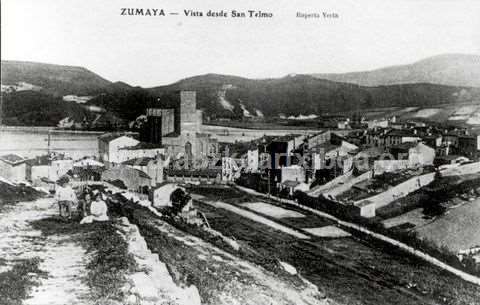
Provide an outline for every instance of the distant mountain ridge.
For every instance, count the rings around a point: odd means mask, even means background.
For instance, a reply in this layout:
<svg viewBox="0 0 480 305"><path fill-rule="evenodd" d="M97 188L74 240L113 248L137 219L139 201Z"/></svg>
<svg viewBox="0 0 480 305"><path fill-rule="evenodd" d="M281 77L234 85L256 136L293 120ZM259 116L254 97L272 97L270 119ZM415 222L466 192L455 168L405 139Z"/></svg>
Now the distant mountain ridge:
<svg viewBox="0 0 480 305"><path fill-rule="evenodd" d="M292 74L283 78L260 79L251 79L235 76L216 74L207 74L186 78L172 84L150 88L135 87L123 82L111 82L84 68L27 62L9 61L2 61L2 85L24 82L41 87L40 91L26 94L2 92L2 95L11 95L5 104L5 113L12 116L11 122L19 122L25 124L34 124L36 113L57 118L63 115L77 118L88 117L88 113L75 105L58 103L58 97L66 95L93 96L84 106L99 106L111 114L127 121L133 121L144 112L146 107L164 99L169 99L168 95L173 91L182 90L195 90L197 94L197 108L203 109L206 116L212 119L223 118L241 118L249 114L257 115L262 114L268 117L318 115L343 111L355 111L360 112L370 108L393 107L434 107L444 104L480 102L480 87L440 85L422 81L421 75L427 76L449 74L441 71L456 71L449 62L452 57L447 55L440 58L431 58L414 64L415 69L402 66L385 68L384 75L401 75L395 72L405 68L411 76L412 71L423 65L424 73L416 73L418 82L402 84L371 86L360 85L346 79L336 81L303 74ZM24 109L9 109L17 103L22 103ZM460 59L459 67L463 67L469 59ZM35 103L42 103L49 106L43 109ZM383 82L394 82L386 76ZM475 72L470 73L475 76Z"/></svg>
<svg viewBox="0 0 480 305"><path fill-rule="evenodd" d="M227 84L231 87L225 94L226 99L232 103L241 102L252 114L256 108L268 116L288 115L296 115L321 114L327 112L354 110L361 111L366 108L401 106L410 107L415 106L426 107L459 102L480 101L480 88L449 86L425 83L370 87L321 79L308 75L299 74L275 79L249 79L233 76L214 74L207 74L184 79L171 85L147 89L155 95L159 95L163 92L185 89L197 91L199 106L206 109L206 114L226 114L225 110L218 102L217 92Z"/></svg>
<svg viewBox="0 0 480 305"><path fill-rule="evenodd" d="M400 65L382 68L376 70L345 73L333 73L329 74L321 73L311 74L315 77L340 82L352 83L364 86L375 86L414 83L428 83L455 86L480 87L480 55L456 54L444 54L427 58L408 65Z"/></svg>

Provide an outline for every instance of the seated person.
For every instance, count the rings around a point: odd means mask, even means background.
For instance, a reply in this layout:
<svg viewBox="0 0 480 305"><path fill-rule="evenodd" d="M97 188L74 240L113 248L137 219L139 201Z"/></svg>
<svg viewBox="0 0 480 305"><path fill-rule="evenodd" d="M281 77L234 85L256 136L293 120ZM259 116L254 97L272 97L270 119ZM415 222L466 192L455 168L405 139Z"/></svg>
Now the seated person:
<svg viewBox="0 0 480 305"><path fill-rule="evenodd" d="M98 192L95 196L95 200L91 203L90 208L90 215L83 218L81 222L79 223L83 224L86 223L90 223L94 221L108 221L109 219L107 215L107 213L108 209L106 204L102 199L102 194Z"/></svg>
<svg viewBox="0 0 480 305"><path fill-rule="evenodd" d="M88 216L89 214L90 207L92 203L92 194L88 191L87 190L84 194L83 199L82 201L81 199L78 205L78 210L82 218Z"/></svg>

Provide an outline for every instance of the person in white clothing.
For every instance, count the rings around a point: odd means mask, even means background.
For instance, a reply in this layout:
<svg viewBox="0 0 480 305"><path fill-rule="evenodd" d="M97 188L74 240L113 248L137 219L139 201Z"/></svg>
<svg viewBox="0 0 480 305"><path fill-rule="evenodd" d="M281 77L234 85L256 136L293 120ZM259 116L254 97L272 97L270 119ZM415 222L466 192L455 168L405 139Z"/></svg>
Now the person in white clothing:
<svg viewBox="0 0 480 305"><path fill-rule="evenodd" d="M77 203L77 197L73 189L69 184L69 180L68 177L63 177L58 180L58 186L55 193L55 199L58 204L59 208L59 213L61 217L68 218L70 219L72 215L72 208L73 204Z"/></svg>
<svg viewBox="0 0 480 305"><path fill-rule="evenodd" d="M91 203L90 208L90 213L91 215L85 217L81 220L80 224L91 223L94 221L108 221L109 219L107 214L108 210L106 203L102 200L102 196L100 192L95 196L95 200Z"/></svg>

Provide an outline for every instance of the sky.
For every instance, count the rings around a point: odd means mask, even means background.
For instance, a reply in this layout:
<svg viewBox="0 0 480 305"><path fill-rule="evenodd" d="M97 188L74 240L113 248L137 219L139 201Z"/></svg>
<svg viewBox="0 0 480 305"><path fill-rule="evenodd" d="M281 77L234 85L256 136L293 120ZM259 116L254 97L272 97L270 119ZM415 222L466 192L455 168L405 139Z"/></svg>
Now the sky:
<svg viewBox="0 0 480 305"><path fill-rule="evenodd" d="M480 0L344 0L328 1L245 0L241 1L219 0L186 1L182 0L101 0L1 0L1 60L23 60L85 67L111 81L121 81L146 87L164 85L195 75L210 73L228 74L252 78L280 77L293 73L338 73L367 70L393 65L411 63L430 56L447 53L480 54ZM271 18L217 18L205 16L208 10L225 11L231 16L231 11L259 10L274 14ZM167 16L121 16L121 8L163 9ZM183 10L195 10L204 12L204 17L186 17ZM297 18L297 13L320 13L320 18ZM324 18L322 12L337 14L339 18Z"/></svg>

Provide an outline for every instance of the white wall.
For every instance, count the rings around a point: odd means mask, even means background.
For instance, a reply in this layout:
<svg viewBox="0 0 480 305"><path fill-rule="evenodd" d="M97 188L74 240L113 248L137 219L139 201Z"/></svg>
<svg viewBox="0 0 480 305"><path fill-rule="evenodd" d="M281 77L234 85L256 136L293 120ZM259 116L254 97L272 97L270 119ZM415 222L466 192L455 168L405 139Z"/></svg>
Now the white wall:
<svg viewBox="0 0 480 305"><path fill-rule="evenodd" d="M122 160L121 157L120 148L133 146L138 145L139 141L130 137L124 136L117 138L109 142L108 149L108 161L112 163L120 163L127 160Z"/></svg>

